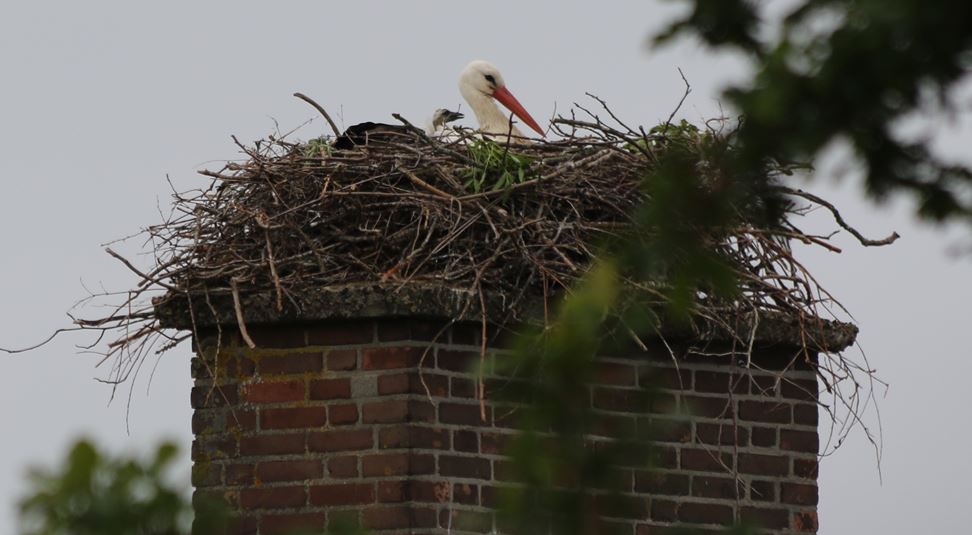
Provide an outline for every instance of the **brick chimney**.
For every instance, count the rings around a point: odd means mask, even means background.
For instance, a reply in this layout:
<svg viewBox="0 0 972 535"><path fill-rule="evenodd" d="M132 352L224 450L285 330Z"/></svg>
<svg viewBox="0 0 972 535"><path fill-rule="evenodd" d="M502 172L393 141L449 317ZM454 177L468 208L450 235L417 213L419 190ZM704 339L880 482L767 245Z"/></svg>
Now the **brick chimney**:
<svg viewBox="0 0 972 535"><path fill-rule="evenodd" d="M481 419L471 365L479 359L480 324L476 321L449 322L463 312L470 296L459 290L433 287L370 287L326 288L301 297L300 312L276 313L272 296L251 296L242 302L244 321L255 348L244 345L229 296L214 296L211 301L172 303L159 312L167 326L197 330L193 363L193 481L197 495L214 495L226 500L238 518L232 533L269 535L297 528L322 529L342 516L378 533L488 533L502 531L495 518L498 488L511 482L503 448L514 431L509 411L496 410L487 400L485 421ZM797 354L795 327L784 319L761 321L749 369L727 356L678 355L677 363L660 340L648 340L648 350L637 349L601 358L591 401L593 408L610 418L667 423L657 437L657 463L652 469L625 469L624 500L632 505L630 517L609 519L632 535L656 533L656 527L687 526L711 533L740 519L762 526L766 533L817 532L817 384L814 372ZM657 414L642 414L631 401L649 376L660 378L662 390ZM832 323L826 346L838 350L852 342L856 328ZM684 339L718 346L719 333Z"/></svg>

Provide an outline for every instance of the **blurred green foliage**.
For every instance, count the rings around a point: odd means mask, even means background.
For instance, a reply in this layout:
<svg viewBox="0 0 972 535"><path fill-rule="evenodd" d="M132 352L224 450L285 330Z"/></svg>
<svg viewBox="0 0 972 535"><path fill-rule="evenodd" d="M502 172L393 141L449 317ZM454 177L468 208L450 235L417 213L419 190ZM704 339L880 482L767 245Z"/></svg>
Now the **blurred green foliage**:
<svg viewBox="0 0 972 535"><path fill-rule="evenodd" d="M966 78L972 66L972 2L951 0L804 0L796 3L784 19L780 34L766 32L761 11L752 0L683 0L691 7L688 15L654 38L661 44L680 34L694 34L713 47L744 51L754 62L755 76L725 92L725 97L745 119L738 133L741 156L739 166L743 170L769 155L793 161L810 161L834 142L848 142L854 151L854 160L863 167L865 191L878 200L897 190L909 192L916 198L919 216L936 220L963 220L972 224L972 172L967 165L950 162L934 153L929 138L905 138L896 131L903 120L938 109L950 115L963 111L949 100L949 91Z"/></svg>
<svg viewBox="0 0 972 535"><path fill-rule="evenodd" d="M55 470L33 469L29 475L33 488L21 504L21 534L26 535L173 535L190 533L193 522L193 510L186 496L186 490L167 482L167 474L176 458L178 449L172 444L164 443L159 446L151 459L144 461L135 458L111 457L100 451L89 441L81 440L74 445L60 468ZM196 526L197 533L215 533L225 518L215 505L200 504Z"/></svg>

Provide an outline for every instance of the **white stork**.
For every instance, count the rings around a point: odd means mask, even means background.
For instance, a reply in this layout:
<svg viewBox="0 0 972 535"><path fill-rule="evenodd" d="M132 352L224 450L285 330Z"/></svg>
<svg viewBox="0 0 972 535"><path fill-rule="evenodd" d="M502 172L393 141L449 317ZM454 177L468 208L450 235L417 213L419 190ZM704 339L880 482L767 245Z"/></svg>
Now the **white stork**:
<svg viewBox="0 0 972 535"><path fill-rule="evenodd" d="M495 101L498 101L540 135L544 137L544 131L507 88L504 80L498 69L487 61L475 60L468 64L460 74L459 85L460 92L474 112L479 123L479 131L486 136L503 136L524 137L521 131L515 126L511 126L508 116L500 110Z"/></svg>
<svg viewBox="0 0 972 535"><path fill-rule="evenodd" d="M507 88L504 79L496 67L486 61L476 60L468 64L460 74L459 85L460 92L474 112L479 123L479 132L485 137L505 137L510 135L522 142L530 142L515 125L511 125L508 116L495 104L498 101L540 135L544 137L544 131ZM337 137L333 145L335 149L347 150L359 145L367 145L369 137L402 135L407 129L400 125L392 125L381 123L365 122L348 127L342 135ZM437 109L426 127L426 133L431 137L435 137L444 142L452 142L462 137L446 123L462 118L462 114L444 109Z"/></svg>

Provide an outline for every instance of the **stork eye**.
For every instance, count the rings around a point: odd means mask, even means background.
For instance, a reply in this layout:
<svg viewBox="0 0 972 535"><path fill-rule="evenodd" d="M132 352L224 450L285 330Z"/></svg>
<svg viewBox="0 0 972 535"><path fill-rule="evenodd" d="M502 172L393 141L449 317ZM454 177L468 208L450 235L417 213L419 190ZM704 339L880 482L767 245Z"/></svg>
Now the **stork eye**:
<svg viewBox="0 0 972 535"><path fill-rule="evenodd" d="M490 74L486 74L485 76L484 74L485 79L491 84L495 85L496 83L495 77L494 76Z"/></svg>

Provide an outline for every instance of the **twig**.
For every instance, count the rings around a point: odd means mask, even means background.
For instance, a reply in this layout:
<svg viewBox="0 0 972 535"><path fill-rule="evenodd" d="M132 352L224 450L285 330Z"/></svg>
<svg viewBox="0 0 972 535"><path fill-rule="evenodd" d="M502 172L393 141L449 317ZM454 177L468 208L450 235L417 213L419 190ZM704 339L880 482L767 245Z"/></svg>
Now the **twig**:
<svg viewBox="0 0 972 535"><path fill-rule="evenodd" d="M325 109L309 97L300 92L296 92L292 95L306 102L314 107L326 120L330 126L336 138L342 135L337 126Z"/></svg>
<svg viewBox="0 0 972 535"><path fill-rule="evenodd" d="M247 346L252 349L256 348L256 344L254 343L247 330L242 309L237 282L235 278L230 281L231 285L234 308L238 326L242 337Z"/></svg>
<svg viewBox="0 0 972 535"><path fill-rule="evenodd" d="M834 205L820 197L800 189L795 189L783 186L777 186L776 189L783 192L809 200L828 209L831 213L838 224L854 236L863 246L884 246L889 245L896 241L900 236L896 231L887 237L879 240L869 239L865 237L857 230L846 222Z"/></svg>

